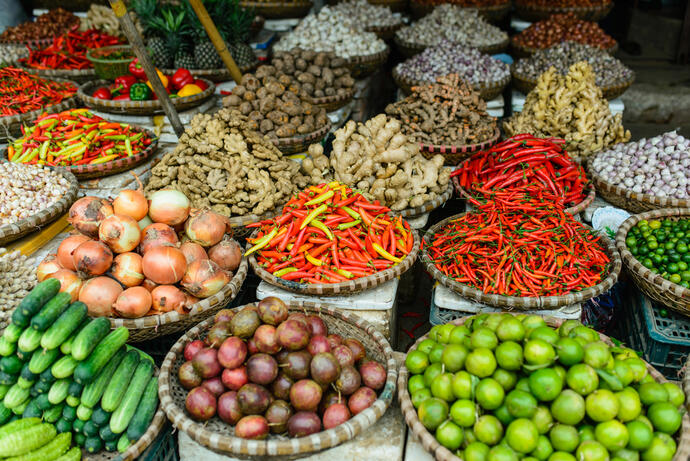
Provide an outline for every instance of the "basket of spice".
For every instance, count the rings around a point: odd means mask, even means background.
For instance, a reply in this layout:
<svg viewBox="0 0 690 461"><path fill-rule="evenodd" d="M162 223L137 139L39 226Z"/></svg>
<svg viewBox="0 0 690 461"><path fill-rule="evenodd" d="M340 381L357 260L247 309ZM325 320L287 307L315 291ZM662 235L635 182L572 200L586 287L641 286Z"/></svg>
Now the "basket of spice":
<svg viewBox="0 0 690 461"><path fill-rule="evenodd" d="M596 22L606 17L613 7L613 1L607 0L515 0L515 6L516 12L519 17L527 21L538 21L546 19L555 14L571 14L576 17L585 20Z"/></svg>
<svg viewBox="0 0 690 461"><path fill-rule="evenodd" d="M27 21L15 26L6 27L0 35L0 43L9 43L26 45L33 47L48 46L52 41L53 37L63 34L78 26L79 22L79 18L72 13L62 8L58 7L50 10L40 15L34 20Z"/></svg>

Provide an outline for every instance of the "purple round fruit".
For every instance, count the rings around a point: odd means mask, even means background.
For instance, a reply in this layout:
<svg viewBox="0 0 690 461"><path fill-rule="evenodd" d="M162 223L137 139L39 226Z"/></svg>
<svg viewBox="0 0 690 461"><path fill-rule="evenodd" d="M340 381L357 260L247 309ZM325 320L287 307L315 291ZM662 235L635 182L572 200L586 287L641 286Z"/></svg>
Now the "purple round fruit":
<svg viewBox="0 0 690 461"><path fill-rule="evenodd" d="M289 400L290 396L290 389L295 382L282 372L281 371L271 385L271 390L274 396L278 399L285 400Z"/></svg>
<svg viewBox="0 0 690 461"><path fill-rule="evenodd" d="M266 411L265 416L269 424L270 430L272 433L279 434L287 431L287 423L293 412L291 407L285 400L274 400Z"/></svg>
<svg viewBox="0 0 690 461"><path fill-rule="evenodd" d="M258 313L263 323L275 326L278 325L287 319L288 315L288 309L285 303L277 297L267 297L259 302L258 306Z"/></svg>
<svg viewBox="0 0 690 461"><path fill-rule="evenodd" d="M367 387L362 387L351 395L348 401L348 406L352 414L355 415L368 408L376 401L377 397L376 393L371 389Z"/></svg>
<svg viewBox="0 0 690 461"><path fill-rule="evenodd" d="M186 397L185 406L186 409L193 419L200 421L207 421L215 415L217 407L216 399L210 391L203 387L199 386L191 390Z"/></svg>
<svg viewBox="0 0 690 461"><path fill-rule="evenodd" d="M243 340L235 336L233 336L228 338L223 342L218 350L218 360L224 368L233 369L242 366L247 356L247 345Z"/></svg>
<svg viewBox="0 0 690 461"><path fill-rule="evenodd" d="M250 357L247 361L247 374L249 381L258 384L265 385L269 384L277 377L278 371L278 364L272 356L263 353L259 353Z"/></svg>
<svg viewBox="0 0 690 461"><path fill-rule="evenodd" d="M287 425L288 429L288 434L292 437L304 437L321 431L321 421L317 414L313 412L303 411L297 411L289 420Z"/></svg>
<svg viewBox="0 0 690 461"><path fill-rule="evenodd" d="M235 436L246 439L251 439L258 440L265 439L269 433L268 421L263 416L257 415L243 416L237 423L234 430Z"/></svg>
<svg viewBox="0 0 690 461"><path fill-rule="evenodd" d="M359 373L360 371L361 378L364 385L372 389L377 390L381 389L385 385L387 376L385 368L380 363L373 361L368 361L360 366Z"/></svg>
<svg viewBox="0 0 690 461"><path fill-rule="evenodd" d="M306 324L297 320L289 319L279 325L277 329L278 338L278 342L281 346L290 351L296 351L305 348L309 342L310 338L310 334Z"/></svg>
<svg viewBox="0 0 690 461"><path fill-rule="evenodd" d="M243 415L240 409L237 392L233 391L224 392L218 399L217 412L221 420L229 424L234 425L241 419Z"/></svg>
<svg viewBox="0 0 690 461"><path fill-rule="evenodd" d="M361 385L361 377L358 371L352 365L349 365L342 367L341 372L335 383L336 388L344 395L348 396L354 393Z"/></svg>
<svg viewBox="0 0 690 461"><path fill-rule="evenodd" d="M268 407L272 399L270 394L267 389L260 385L252 383L248 383L241 387L238 392L238 400L240 409L244 415L252 415L263 414Z"/></svg>
<svg viewBox="0 0 690 461"><path fill-rule="evenodd" d="M331 347L326 336L320 335L315 335L311 337L311 338L309 343L307 347L308 352L313 355L324 352L331 352Z"/></svg>
<svg viewBox="0 0 690 461"><path fill-rule="evenodd" d="M341 368L339 363L333 354L326 352L318 354L313 357L310 366L311 377L318 383L323 385L327 385L334 382L340 374Z"/></svg>
<svg viewBox="0 0 690 461"><path fill-rule="evenodd" d="M281 347L278 343L276 328L270 325L265 324L258 327L254 334L253 339L259 351L270 355L276 354L280 351Z"/></svg>
<svg viewBox="0 0 690 461"><path fill-rule="evenodd" d="M351 418L351 414L348 408L345 404L341 403L337 403L328 407L324 413L323 418L323 425L325 429L330 429L339 425L345 422Z"/></svg>
<svg viewBox="0 0 690 461"><path fill-rule="evenodd" d="M318 383L308 379L304 379L296 382L290 389L290 402L295 409L299 411L316 411L321 400L322 394L322 390Z"/></svg>

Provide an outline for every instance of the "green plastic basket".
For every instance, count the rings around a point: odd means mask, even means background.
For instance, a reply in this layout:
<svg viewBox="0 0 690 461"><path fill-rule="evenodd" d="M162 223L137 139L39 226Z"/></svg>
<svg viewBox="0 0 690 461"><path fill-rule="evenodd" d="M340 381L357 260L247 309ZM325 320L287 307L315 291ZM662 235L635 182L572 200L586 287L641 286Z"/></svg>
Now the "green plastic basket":
<svg viewBox="0 0 690 461"><path fill-rule="evenodd" d="M119 76L127 74L129 65L134 58L134 54L130 45L115 45L88 50L86 56L92 63L97 76L102 79L109 80L113 80ZM103 57L116 52L122 52L129 53L129 57L114 59L105 59Z"/></svg>

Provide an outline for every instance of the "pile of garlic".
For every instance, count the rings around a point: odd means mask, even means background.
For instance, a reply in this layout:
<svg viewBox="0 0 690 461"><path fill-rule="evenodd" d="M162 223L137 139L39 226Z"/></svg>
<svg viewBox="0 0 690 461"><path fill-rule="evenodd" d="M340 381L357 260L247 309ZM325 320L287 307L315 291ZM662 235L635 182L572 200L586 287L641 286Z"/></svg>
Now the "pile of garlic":
<svg viewBox="0 0 690 461"><path fill-rule="evenodd" d="M0 248L0 327L6 326L14 309L19 303L34 287L37 283L35 269L36 264L34 258L28 258L17 251L8 252L5 248Z"/></svg>

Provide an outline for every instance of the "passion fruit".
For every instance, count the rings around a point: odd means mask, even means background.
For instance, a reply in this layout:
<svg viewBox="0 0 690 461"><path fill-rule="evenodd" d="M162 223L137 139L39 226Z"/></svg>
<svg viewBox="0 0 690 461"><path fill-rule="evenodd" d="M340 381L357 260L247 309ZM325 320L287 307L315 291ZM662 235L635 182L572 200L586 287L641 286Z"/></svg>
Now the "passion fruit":
<svg viewBox="0 0 690 461"><path fill-rule="evenodd" d="M282 372L281 371L271 385L271 390L274 396L278 399L285 400L289 400L290 396L290 390L294 382L292 379Z"/></svg>
<svg viewBox="0 0 690 461"><path fill-rule="evenodd" d="M319 404L323 393L319 384L312 380L308 379L303 379L296 382L290 389L290 402L295 409L299 411L308 411L312 412L317 410Z"/></svg>
<svg viewBox="0 0 690 461"><path fill-rule="evenodd" d="M351 365L342 366L341 372L335 383L336 389L341 393L347 396L353 394L361 385L361 377L359 372Z"/></svg>
<svg viewBox="0 0 690 461"><path fill-rule="evenodd" d="M255 415L248 416L245 416L238 421L235 427L235 436L246 439L251 439L258 440L265 439L269 433L269 428L268 421L263 416Z"/></svg>
<svg viewBox="0 0 690 461"><path fill-rule="evenodd" d="M331 352L331 347L326 336L320 335L315 335L311 337L311 338L307 347L308 352L312 355L316 355L320 353L327 352Z"/></svg>
<svg viewBox="0 0 690 461"><path fill-rule="evenodd" d="M280 364L285 374L292 379L295 380L303 379L308 377L310 372L310 366L312 359L312 357L307 350L291 352L286 356L285 362Z"/></svg>
<svg viewBox="0 0 690 461"><path fill-rule="evenodd" d="M347 345L341 344L333 348L331 352L336 358L342 367L345 366L353 366L355 363L355 356L351 349Z"/></svg>
<svg viewBox="0 0 690 461"><path fill-rule="evenodd" d="M323 425L325 429L330 429L343 423L350 419L351 414L348 408L345 404L341 403L337 403L332 405L327 408L323 415Z"/></svg>
<svg viewBox="0 0 690 461"><path fill-rule="evenodd" d="M355 361L359 361L365 358L366 354L366 351L363 345L359 340L353 338L349 338L344 341L345 345L353 351Z"/></svg>
<svg viewBox="0 0 690 461"><path fill-rule="evenodd" d="M250 357L247 361L247 375L250 382L262 385L268 385L278 376L278 365L275 359L270 355L263 353L259 353Z"/></svg>
<svg viewBox="0 0 690 461"><path fill-rule="evenodd" d="M224 392L218 399L217 408L217 413L221 420L229 424L234 425L241 419L243 415L240 409L237 392L233 391Z"/></svg>
<svg viewBox="0 0 690 461"><path fill-rule="evenodd" d="M255 332L253 338L257 348L260 352L273 355L279 352L281 348L280 344L278 344L278 339L276 329L274 326L265 324L258 327Z"/></svg>
<svg viewBox="0 0 690 461"><path fill-rule="evenodd" d="M361 365L359 371L364 385L375 390L381 389L385 385L387 376L385 368L379 363L372 360Z"/></svg>
<svg viewBox="0 0 690 461"><path fill-rule="evenodd" d="M286 401L278 399L280 400L275 400L271 403L264 416L268 422L269 426L271 432L277 434L283 433L287 431L287 424L289 419L293 413L292 408Z"/></svg>
<svg viewBox="0 0 690 461"><path fill-rule="evenodd" d="M238 337L234 336L231 336L224 341L218 350L218 360L223 367L230 369L236 368L242 365L246 359L248 350L247 344Z"/></svg>
<svg viewBox="0 0 690 461"><path fill-rule="evenodd" d="M257 307L258 308L258 312L262 322L274 326L278 325L288 318L288 309L286 304L280 299L276 297L267 297L260 301Z"/></svg>
<svg viewBox="0 0 690 461"><path fill-rule="evenodd" d="M367 387L361 387L352 394L348 400L348 406L352 414L355 415L363 411L371 406L376 400L377 396L375 391Z"/></svg>
<svg viewBox="0 0 690 461"><path fill-rule="evenodd" d="M292 437L304 437L321 431L321 420L315 412L303 411L299 411L291 416L288 422L288 434Z"/></svg>
<svg viewBox="0 0 690 461"><path fill-rule="evenodd" d="M253 383L248 383L241 387L237 393L237 395L240 409L244 415L254 415L263 414L270 404L272 398L267 389L260 385Z"/></svg>
<svg viewBox="0 0 690 461"><path fill-rule="evenodd" d="M290 351L296 351L304 348L308 345L310 338L310 334L309 329L306 323L295 319L288 319L280 324L277 328L278 342L281 346Z"/></svg>
<svg viewBox="0 0 690 461"><path fill-rule="evenodd" d="M256 310L244 308L240 311L231 319L230 323L233 335L242 338L248 338L252 337L255 331L261 325L261 320Z"/></svg>
<svg viewBox="0 0 690 461"><path fill-rule="evenodd" d="M312 359L310 366L311 377L318 383L324 385L330 384L336 380L340 374L341 368L339 363L333 354L326 352L315 355Z"/></svg>

